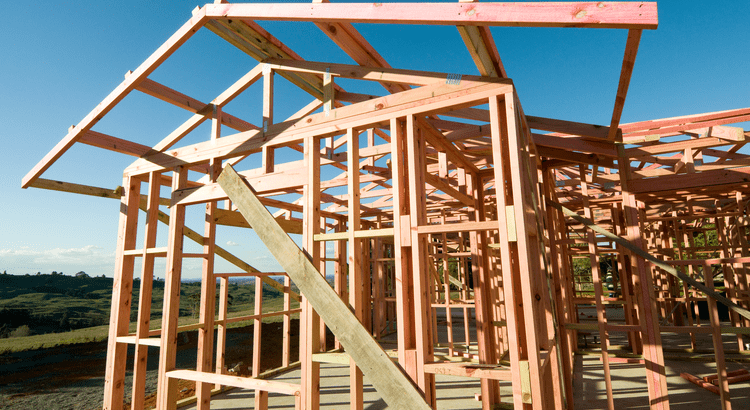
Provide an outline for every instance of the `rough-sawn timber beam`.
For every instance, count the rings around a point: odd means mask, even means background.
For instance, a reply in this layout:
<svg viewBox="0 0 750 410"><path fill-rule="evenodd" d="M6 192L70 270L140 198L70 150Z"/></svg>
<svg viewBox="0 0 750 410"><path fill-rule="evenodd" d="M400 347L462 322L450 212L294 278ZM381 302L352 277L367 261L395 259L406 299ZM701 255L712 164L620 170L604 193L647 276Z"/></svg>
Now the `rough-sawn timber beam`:
<svg viewBox="0 0 750 410"><path fill-rule="evenodd" d="M255 227L259 237L268 247L271 252L339 340L349 355L369 379L388 405L398 409L430 409L418 390L401 370L392 361L312 264L306 255L286 234L244 181L230 166L226 166L217 180L236 206L251 225Z"/></svg>
<svg viewBox="0 0 750 410"><path fill-rule="evenodd" d="M206 15L214 19L236 20L246 18L256 20L301 21L319 23L421 24L426 25L540 27L572 27L638 29L656 29L658 25L657 7L655 2L568 2L540 3L377 3L260 4L212 4L206 6Z"/></svg>

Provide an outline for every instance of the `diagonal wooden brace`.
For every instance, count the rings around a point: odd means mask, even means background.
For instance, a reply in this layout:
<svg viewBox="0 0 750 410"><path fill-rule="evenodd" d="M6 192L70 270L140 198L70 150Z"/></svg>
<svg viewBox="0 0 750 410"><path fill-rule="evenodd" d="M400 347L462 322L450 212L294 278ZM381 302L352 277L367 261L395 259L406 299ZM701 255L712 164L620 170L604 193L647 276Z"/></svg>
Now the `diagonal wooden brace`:
<svg viewBox="0 0 750 410"><path fill-rule="evenodd" d="M430 409L418 389L399 367L391 361L389 357L330 286L304 253L286 233L255 195L252 189L236 172L231 165L227 165L217 180L222 188L286 272L343 345L349 355L369 379L388 405L396 409Z"/></svg>

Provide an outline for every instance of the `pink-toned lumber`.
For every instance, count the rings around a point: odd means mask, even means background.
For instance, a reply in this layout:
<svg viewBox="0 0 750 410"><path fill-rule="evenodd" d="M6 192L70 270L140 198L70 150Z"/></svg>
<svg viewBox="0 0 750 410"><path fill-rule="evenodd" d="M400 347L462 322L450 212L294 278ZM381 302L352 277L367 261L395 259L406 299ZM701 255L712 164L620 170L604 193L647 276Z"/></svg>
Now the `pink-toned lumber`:
<svg viewBox="0 0 750 410"><path fill-rule="evenodd" d="M307 298L303 297L301 302L302 310L300 317L300 357L303 387L301 397L303 409L317 410L320 402L320 363L312 361L312 355L320 351L319 343L320 337L320 318L318 314L313 308ZM305 190L303 212L304 247L312 259L313 266L318 267L320 262L319 248L313 239L314 235L320 232L320 171L320 158L318 154L319 140L313 137L309 137L304 140L305 160L309 171Z"/></svg>
<svg viewBox="0 0 750 410"><path fill-rule="evenodd" d="M355 238L355 231L360 229L360 186L358 165L360 161L359 154L359 132L352 129L347 129L347 162L350 166L347 176L348 177L348 247L349 304L357 319L364 323L365 306L363 298L364 294L364 280L362 244L360 239ZM354 410L362 410L364 405L363 398L363 374L352 359L350 363L350 408Z"/></svg>
<svg viewBox="0 0 750 410"><path fill-rule="evenodd" d="M719 391L718 387L717 387L712 384L705 381L698 377L688 373L681 373L680 376L684 379L701 387L713 393L718 395Z"/></svg>
<svg viewBox="0 0 750 410"><path fill-rule="evenodd" d="M161 175L156 173L149 174L147 204L147 216L145 228L141 275L141 282L137 312L138 320L136 331L136 341L134 355L132 397L131 408L143 408L145 398L141 393L145 388L148 351L148 346L138 343L139 339L147 338L150 326L153 279L155 255L147 253L147 250L156 246L156 239L158 219L158 210L159 192L161 185L159 181Z"/></svg>
<svg viewBox="0 0 750 410"><path fill-rule="evenodd" d="M216 4L206 6L206 14L210 18L297 21L340 23L412 24L506 26L519 27L578 27L603 28L656 29L657 23L656 2L571 2L567 3L538 3L534 4L514 3L443 3L439 4L419 3L374 3L365 5L340 3L294 4Z"/></svg>
<svg viewBox="0 0 750 410"><path fill-rule="evenodd" d="M117 336L124 336L128 334L133 278L134 256L125 255L126 250L135 249L136 235L140 197L140 181L134 178L125 178L122 185L126 188L124 196L121 201L115 275L114 279L110 325L108 337L108 349L105 376L104 408L108 410L118 410L123 408L123 399L125 379L125 371L127 355L127 346L117 341Z"/></svg>
<svg viewBox="0 0 750 410"><path fill-rule="evenodd" d="M379 360L389 377L375 374L376 388L395 401L407 399L409 408L434 407L442 392L435 388L435 373L480 379L482 409L512 401L517 409L574 408L571 378L574 351L591 349L580 335L598 330L609 408L614 408L619 392L608 371L608 363L635 360L609 357L610 333L627 332L627 349L642 356L651 409L670 407L660 333L673 333L697 347L699 339L711 335L715 345L717 400L729 408L729 385L749 376L727 372L721 333L733 333L741 351L748 324L748 204L750 157L742 152L750 133L735 125L750 119L748 108L620 125L642 30L657 27L656 3L634 2L516 3L343 3L318 0L310 4L231 4L221 1L195 10L192 18L61 141L23 180L23 185L122 200L104 406L109 410L123 407L126 344L136 345L132 407L142 407L146 349L159 343L159 409L175 408L177 379L195 380L200 408L210 408L212 386L233 385L256 390L256 408L270 407L268 391L294 395L299 409L320 408L320 364L325 358L326 327L334 331L336 348L345 348L352 362L350 406L363 409L363 360ZM613 111L607 126L525 115L490 32L490 26L600 27L628 29ZM295 254L317 291L304 291L300 308L292 309L293 287L307 280L280 272L260 272L216 244L223 240L216 225L250 228L266 235L265 228L248 223L215 177L226 164L240 169L238 185L253 187L259 204L274 208L273 220L264 221L270 231L301 235L304 252ZM149 74L202 26L260 62L208 104L147 78ZM354 23L455 25L481 76L394 69L354 27ZM190 112L186 121L155 143L134 142L91 129L134 88ZM39 178L76 142L137 158L125 171L124 189L111 190ZM254 20L312 22L358 65L306 61ZM300 313L300 386L265 383L259 368L261 354L274 347L262 345L261 322L270 316L282 318L281 370L292 366L292 315ZM224 374L227 324L253 320L255 328L251 379ZM182 259L199 257L203 264L200 317L196 324L176 325ZM256 276L256 305L253 313L228 319L231 277ZM151 281L155 257L167 257L163 329L149 329ZM223 108L263 78L258 127ZM177 333L184 330L200 331L195 371L174 368ZM136 333L128 334L134 258L142 257L142 277ZM311 103L273 93L276 74L314 97ZM263 283L284 293L283 311L263 312ZM396 332L398 369L374 342L390 332ZM699 276L713 270L724 276L726 299L708 288L712 275ZM143 249L135 248L138 207L146 212ZM168 246L156 248L156 220L169 224ZM188 228L190 207L201 208L202 235ZM605 291L598 261L612 263L612 290ZM288 104L297 112L281 123L274 120L274 105ZM240 268L237 272L213 273L217 255ZM719 322L716 300L731 304L730 322ZM710 325L701 324L697 303L707 300ZM377 82L391 94L371 95L364 82ZM203 252L182 251L184 236L198 243ZM622 307L625 321L608 320L606 311ZM512 396L500 397L498 380L510 381ZM600 231L559 210L560 205L595 224ZM574 272L580 258L587 258L591 274ZM195 135L206 120L212 119L211 135ZM581 305L595 305L596 315L580 317ZM669 263L643 261L644 250ZM214 310L217 278L220 286L218 316ZM394 379L404 388L395 393L386 384ZM437 343L443 326L449 344ZM334 274L332 288L319 275ZM715 234L718 246L700 241ZM148 181L148 194L141 194L140 185ZM283 274L283 284L271 278Z"/></svg>

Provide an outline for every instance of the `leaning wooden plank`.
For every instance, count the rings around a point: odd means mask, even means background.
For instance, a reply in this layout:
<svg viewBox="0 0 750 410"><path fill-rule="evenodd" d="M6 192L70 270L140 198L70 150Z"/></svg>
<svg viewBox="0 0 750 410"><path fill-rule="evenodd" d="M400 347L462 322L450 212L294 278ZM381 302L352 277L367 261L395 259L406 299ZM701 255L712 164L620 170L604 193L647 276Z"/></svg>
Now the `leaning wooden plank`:
<svg viewBox="0 0 750 410"><path fill-rule="evenodd" d="M83 133L87 131L95 124L136 87L139 82L143 80L208 21L204 13L205 8L200 10L195 14L176 32L114 90L93 110L58 143L22 180L22 187L27 188L33 181L39 177L77 141Z"/></svg>
<svg viewBox="0 0 750 410"><path fill-rule="evenodd" d="M283 231L254 194L251 189L237 174L231 166L227 166L217 180L251 225L255 226L258 235L295 283L338 338L349 354L389 405L399 409L430 409L412 383L390 359L359 321L292 240Z"/></svg>
<svg viewBox="0 0 750 410"><path fill-rule="evenodd" d="M324 22L395 24L454 25L532 27L580 27L599 28L656 29L658 24L656 2L590 2L516 3L378 3L354 3L288 4L215 4L206 6L206 14L212 18L228 20L246 18L257 20L267 20Z"/></svg>
<svg viewBox="0 0 750 410"><path fill-rule="evenodd" d="M547 204L563 212L566 216L571 217L584 225L598 234L602 235L611 240L626 248L634 254L653 264L668 273L674 276L705 293L705 294L727 306L728 308L746 318L750 320L750 311L739 306L727 298L707 287L681 271L676 269L672 266L654 257L625 239L614 234L600 227L589 219L582 217L576 213L556 202L548 200Z"/></svg>

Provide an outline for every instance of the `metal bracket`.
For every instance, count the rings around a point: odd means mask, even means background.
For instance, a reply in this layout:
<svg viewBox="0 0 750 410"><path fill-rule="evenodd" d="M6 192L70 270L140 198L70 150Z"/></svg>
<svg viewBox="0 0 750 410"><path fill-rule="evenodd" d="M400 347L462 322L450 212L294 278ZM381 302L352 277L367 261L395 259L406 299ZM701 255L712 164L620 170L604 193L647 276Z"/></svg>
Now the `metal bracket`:
<svg viewBox="0 0 750 410"><path fill-rule="evenodd" d="M324 84L330 84L331 80L330 68L326 68L326 71L324 75ZM324 113L325 117L328 117L330 113L330 104L324 104Z"/></svg>
<svg viewBox="0 0 750 410"><path fill-rule="evenodd" d="M447 74L446 84L453 85L459 85L461 81L463 75L459 74Z"/></svg>
<svg viewBox="0 0 750 410"><path fill-rule="evenodd" d="M509 242L517 242L517 236L515 216L514 212L515 212L513 205L506 205L506 223L507 237Z"/></svg>
<svg viewBox="0 0 750 410"><path fill-rule="evenodd" d="M530 369L529 362L522 360L518 362L519 366L521 381L522 402L526 404L532 404L531 384Z"/></svg>

